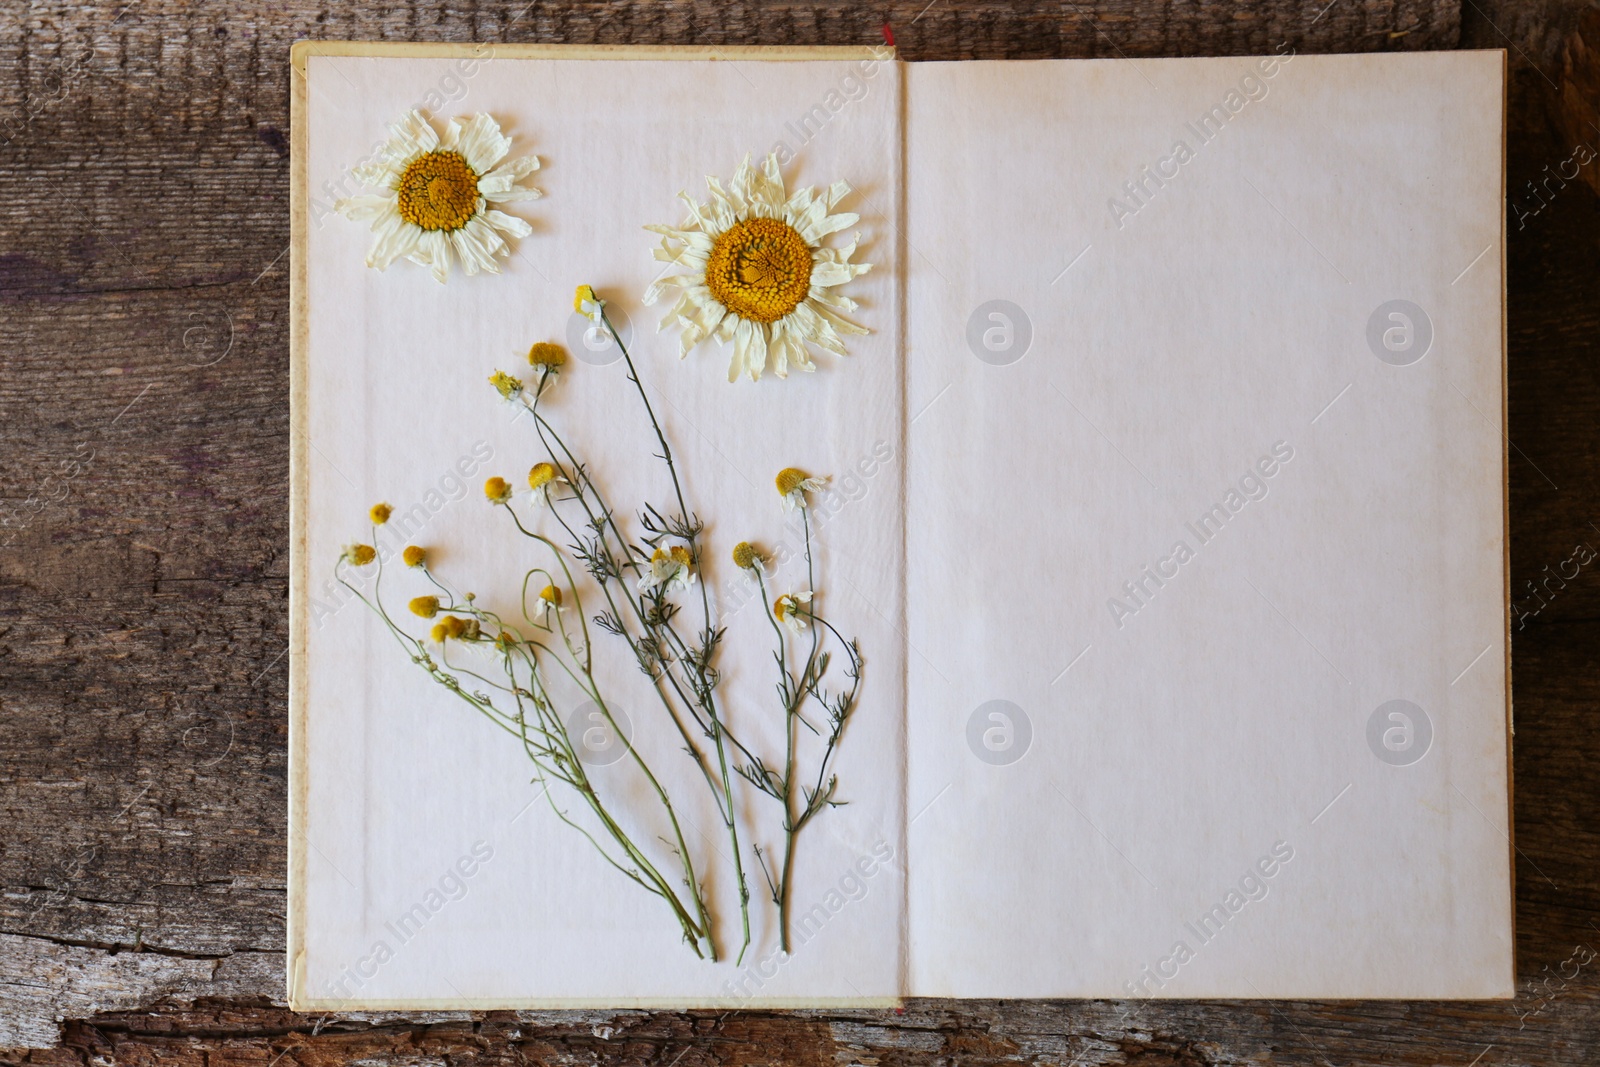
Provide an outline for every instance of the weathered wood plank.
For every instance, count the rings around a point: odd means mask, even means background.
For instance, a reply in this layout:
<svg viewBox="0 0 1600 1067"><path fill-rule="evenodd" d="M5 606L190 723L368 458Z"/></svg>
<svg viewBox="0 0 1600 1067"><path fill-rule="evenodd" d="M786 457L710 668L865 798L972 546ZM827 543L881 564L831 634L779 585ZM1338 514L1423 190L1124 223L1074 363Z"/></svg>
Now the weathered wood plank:
<svg viewBox="0 0 1600 1067"><path fill-rule="evenodd" d="M1214 1063L1581 1064L1600 1046L1600 960L1571 974L1574 946L1600 947L1600 746L1591 716L1600 694L1600 579L1591 568L1545 596L1516 636L1518 937L1524 992L1512 1005L1304 1004L912 1003L904 1013L567 1013L331 1018L298 1017L281 1008L284 887L287 385L287 48L294 37L833 44L876 42L887 18L907 59L1247 53L1290 40L1303 52L1476 46L1513 48L1511 194L1569 154L1571 135L1554 133L1563 50L1578 4L1348 0L1261 4L900 2L864 7L790 3L414 3L386 6L147 1L73 5L56 1L0 10L0 518L0 835L0 1044L50 1046L0 1059L46 1063L284 1064L605 1062L658 1064L1011 1062L1185 1064ZM1512 555L1515 582L1539 581L1584 538L1600 549L1599 390L1591 339L1600 327L1600 197L1573 181L1511 218Z"/></svg>

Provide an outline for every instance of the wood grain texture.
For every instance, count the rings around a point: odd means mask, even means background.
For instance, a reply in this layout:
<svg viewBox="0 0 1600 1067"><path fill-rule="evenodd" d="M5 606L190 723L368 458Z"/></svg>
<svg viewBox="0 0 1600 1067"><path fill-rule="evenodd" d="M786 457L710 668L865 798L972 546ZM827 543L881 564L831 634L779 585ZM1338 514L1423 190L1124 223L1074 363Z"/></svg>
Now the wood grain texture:
<svg viewBox="0 0 1600 1067"><path fill-rule="evenodd" d="M305 1018L283 1010L288 389L286 249L288 242L288 47L294 38L625 43L868 44L888 19L905 59L1223 54L1267 51L1286 39L1303 52L1499 46L1512 51L1510 198L1573 148L1561 118L1564 85L1593 103L1592 85L1562 65L1583 5L1567 2L1197 2L804 4L419 2L396 6L157 0L82 5L19 1L0 9L0 507L0 1043L6 1063L250 1065L617 1063L693 1067L709 1064L1482 1064L1585 1065L1600 1048L1600 962L1570 964L1578 945L1600 950L1600 733L1600 565L1555 584L1548 577L1580 542L1600 548L1600 378L1593 339L1600 324L1600 197L1573 180L1512 217L1510 249L1510 409L1513 591L1525 608L1514 636L1519 995L1511 1004L914 1002L902 1012L692 1013L581 1012Z"/></svg>

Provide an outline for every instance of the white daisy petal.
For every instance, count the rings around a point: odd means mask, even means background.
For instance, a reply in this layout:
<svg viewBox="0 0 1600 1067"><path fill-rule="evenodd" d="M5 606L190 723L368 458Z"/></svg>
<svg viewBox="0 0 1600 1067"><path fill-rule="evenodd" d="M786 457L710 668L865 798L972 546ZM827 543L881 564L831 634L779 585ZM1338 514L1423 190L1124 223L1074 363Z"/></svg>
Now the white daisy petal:
<svg viewBox="0 0 1600 1067"><path fill-rule="evenodd" d="M841 213L826 216L816 223L806 233L807 239L816 242L833 233L849 228L859 222L860 216L854 213Z"/></svg>
<svg viewBox="0 0 1600 1067"><path fill-rule="evenodd" d="M839 293L826 289L813 287L809 295L809 301L839 310L848 312L856 310L858 306L857 302Z"/></svg>
<svg viewBox="0 0 1600 1067"><path fill-rule="evenodd" d="M850 334L863 335L869 332L866 328L858 325L843 318L825 306L819 305L811 309L817 316L839 332Z"/></svg>
<svg viewBox="0 0 1600 1067"><path fill-rule="evenodd" d="M841 356L847 354L843 344L832 325L822 318L819 311L803 303L797 310L795 317L796 323L806 341L828 351Z"/></svg>
<svg viewBox="0 0 1600 1067"><path fill-rule="evenodd" d="M747 367L752 381L758 380L768 364L768 353L767 328L764 324L751 323L751 337L747 359Z"/></svg>
<svg viewBox="0 0 1600 1067"><path fill-rule="evenodd" d="M475 217L462 229L457 231L456 249L459 254L464 247L471 249L476 257L476 263L467 270L470 275L478 268L492 274L500 271L495 257L507 249L506 243L490 222L481 217ZM463 263L467 264L467 256L462 254Z"/></svg>
<svg viewBox="0 0 1600 1067"><path fill-rule="evenodd" d="M753 369L749 368L750 349L753 332L753 324L747 320L740 319L734 329L734 351L729 373L730 383L735 381L748 370L753 381L757 377Z"/></svg>
<svg viewBox="0 0 1600 1067"><path fill-rule="evenodd" d="M423 231L407 224L396 213L380 233L367 257L367 265L381 271L400 258L409 258L416 252Z"/></svg>
<svg viewBox="0 0 1600 1067"><path fill-rule="evenodd" d="M443 284L447 281L451 263L450 246L442 231L425 232L420 241L420 251L426 256L426 260L436 280Z"/></svg>
<svg viewBox="0 0 1600 1067"><path fill-rule="evenodd" d="M386 149L391 159L407 158L433 150L439 146L438 132L420 111L413 109L406 112L390 126L393 136Z"/></svg>
<svg viewBox="0 0 1600 1067"><path fill-rule="evenodd" d="M481 196L493 203L506 203L542 197L542 192L533 186L522 184L527 176L538 169L539 163L536 156L518 157L499 166L481 178L478 185L478 190Z"/></svg>
<svg viewBox="0 0 1600 1067"><path fill-rule="evenodd" d="M854 278L857 273L849 264L839 263L820 262L814 265L810 281L812 287L821 287L825 288L842 284Z"/></svg>
<svg viewBox="0 0 1600 1067"><path fill-rule="evenodd" d="M385 154L381 154L375 162L358 165L351 169L351 176L361 185L391 190L395 188L408 160L392 160Z"/></svg>
<svg viewBox="0 0 1600 1067"><path fill-rule="evenodd" d="M339 214L354 221L363 221L376 218L395 211L397 201L394 196L378 194L374 195L361 195L336 201L333 209Z"/></svg>
<svg viewBox="0 0 1600 1067"><path fill-rule="evenodd" d="M532 232L532 226L522 219L497 210L488 210L479 216L486 224L501 232L519 238L529 236ZM504 248L504 242L500 243Z"/></svg>
<svg viewBox="0 0 1600 1067"><path fill-rule="evenodd" d="M467 161L468 165L480 174L487 173L503 160L510 151L511 140L502 133L498 123L488 114L478 114L468 118L461 124L459 138L455 147ZM452 120L453 127L457 120Z"/></svg>
<svg viewBox="0 0 1600 1067"><path fill-rule="evenodd" d="M816 190L811 187L803 187L795 192L783 206L784 215L786 220L793 224L794 218L806 210L816 195Z"/></svg>
<svg viewBox="0 0 1600 1067"><path fill-rule="evenodd" d="M781 320L773 325L769 341L768 348L774 374L780 378L786 378L792 350L795 346L786 322Z"/></svg>
<svg viewBox="0 0 1600 1067"><path fill-rule="evenodd" d="M780 205L785 201L784 185L776 154L769 154L763 165L763 174L766 180L768 197L772 203Z"/></svg>

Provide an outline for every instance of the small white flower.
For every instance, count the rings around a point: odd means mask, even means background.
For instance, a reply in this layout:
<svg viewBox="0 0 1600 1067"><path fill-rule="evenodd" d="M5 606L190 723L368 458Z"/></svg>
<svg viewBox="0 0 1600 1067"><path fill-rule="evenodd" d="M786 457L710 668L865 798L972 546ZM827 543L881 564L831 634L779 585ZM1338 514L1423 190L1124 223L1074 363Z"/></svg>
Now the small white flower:
<svg viewBox="0 0 1600 1067"><path fill-rule="evenodd" d="M596 324L601 324L603 316L603 311L606 301L598 297L593 288L588 285L579 285L575 292L574 309Z"/></svg>
<svg viewBox="0 0 1600 1067"><path fill-rule="evenodd" d="M534 616L540 624L548 626L552 612L559 614L564 610L561 591L553 585L547 585L540 593L534 608Z"/></svg>
<svg viewBox="0 0 1600 1067"><path fill-rule="evenodd" d="M809 608L802 606L810 603L813 595L810 590L781 595L775 602L773 610L775 617L797 636L803 636L809 627L811 614Z"/></svg>
<svg viewBox="0 0 1600 1067"><path fill-rule="evenodd" d="M758 577L765 574L765 558L759 548L748 542L741 541L735 546L732 552L733 562L742 569L753 572Z"/></svg>
<svg viewBox="0 0 1600 1067"><path fill-rule="evenodd" d="M539 197L539 190L521 183L540 166L535 155L506 160L512 143L492 117L483 114L449 121L442 137L419 111L409 110L390 126L392 135L373 162L354 169L355 179L382 192L337 200L334 211L356 221L370 221L376 239L365 262L380 271L401 257L430 268L437 281L446 282L453 257L458 258L468 274L500 272L496 259L510 252L503 234L521 239L533 231L527 222L491 206Z"/></svg>
<svg viewBox="0 0 1600 1067"><path fill-rule="evenodd" d="M490 383L506 402L516 404L520 402L524 389L524 384L521 379L517 378L502 371L496 370L494 374L488 379Z"/></svg>
<svg viewBox="0 0 1600 1067"><path fill-rule="evenodd" d="M673 545L670 549L658 548L653 553L647 571L638 579L638 588L641 593L646 593L664 585L669 590L673 588L685 589L694 583L695 576L692 566L692 558L687 548Z"/></svg>
<svg viewBox="0 0 1600 1067"><path fill-rule="evenodd" d="M542 462L535 465L530 471L528 476L531 503L536 507L547 507L551 505L550 491L558 485L568 485L568 481L558 473L554 465L548 462Z"/></svg>
<svg viewBox="0 0 1600 1067"><path fill-rule="evenodd" d="M812 477L801 469L792 467L783 469L776 477L775 484L786 511L792 511L796 508L807 508L806 492L820 491L827 486L828 477Z"/></svg>

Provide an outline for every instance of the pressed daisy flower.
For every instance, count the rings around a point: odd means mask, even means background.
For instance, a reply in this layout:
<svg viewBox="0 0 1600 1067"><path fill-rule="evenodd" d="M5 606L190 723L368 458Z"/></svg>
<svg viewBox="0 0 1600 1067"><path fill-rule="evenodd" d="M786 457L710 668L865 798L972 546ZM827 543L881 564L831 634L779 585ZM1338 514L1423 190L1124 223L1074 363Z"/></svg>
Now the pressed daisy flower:
<svg viewBox="0 0 1600 1067"><path fill-rule="evenodd" d="M376 557L376 551L373 546L362 544L353 544L345 547L343 557L351 564L357 566L364 566L373 562Z"/></svg>
<svg viewBox="0 0 1600 1067"><path fill-rule="evenodd" d="M458 621L451 617L447 617L446 619L433 625L430 632L430 639L436 643L442 644L446 640L450 633L448 623L452 621Z"/></svg>
<svg viewBox="0 0 1600 1067"><path fill-rule="evenodd" d="M484 491L487 499L494 504L508 504L512 497L512 489L505 479L498 477L491 477L485 482Z"/></svg>
<svg viewBox="0 0 1600 1067"><path fill-rule="evenodd" d="M777 598L773 607L774 616L797 636L804 635L809 624L810 610L802 605L809 605L813 594L809 590L796 593L786 594Z"/></svg>
<svg viewBox="0 0 1600 1067"><path fill-rule="evenodd" d="M506 401L515 401L523 391L524 383L517 378L498 370L487 380Z"/></svg>
<svg viewBox="0 0 1600 1067"><path fill-rule="evenodd" d="M380 503L375 505L370 509L369 516L374 525L382 525L386 523L393 513L393 509L388 503Z"/></svg>
<svg viewBox="0 0 1600 1067"><path fill-rule="evenodd" d="M732 549L732 558L735 565L742 569L747 569L760 573L765 559L758 548L750 543L741 541Z"/></svg>
<svg viewBox="0 0 1600 1067"><path fill-rule="evenodd" d="M423 596L412 599L408 605L410 611L417 616L424 618L431 618L437 615L440 605L437 596Z"/></svg>
<svg viewBox="0 0 1600 1067"><path fill-rule="evenodd" d="M580 285L575 289L574 310L597 324L602 321L603 309L606 302L597 296L594 289L589 285Z"/></svg>
<svg viewBox="0 0 1600 1067"><path fill-rule="evenodd" d="M681 325L680 357L707 338L733 343L729 382L744 374L756 381L770 362L776 375L785 378L791 365L806 372L815 370L807 344L843 356L847 352L839 335L870 332L838 314L855 310L856 303L833 289L870 269L870 264L851 264L857 241L840 248L824 247L823 239L858 222L858 214L830 212L851 190L848 183L839 180L824 191L808 187L787 196L775 154L769 156L758 173L745 158L726 190L716 178L707 178L712 200L703 204L680 192L692 218L685 228L647 226L664 237L654 258L680 267L685 272L660 279L647 290L643 303L652 305L670 288L681 290L676 302L663 318L660 326Z"/></svg>
<svg viewBox="0 0 1600 1067"><path fill-rule="evenodd" d="M504 478L492 478L483 484L483 495L490 500L490 504L510 504L510 483Z"/></svg>
<svg viewBox="0 0 1600 1067"><path fill-rule="evenodd" d="M533 504L538 507L547 507L551 505L550 492L557 484L567 484L567 480L559 475L554 465L549 462L540 462L530 469L528 479Z"/></svg>
<svg viewBox="0 0 1600 1067"><path fill-rule="evenodd" d="M539 622L548 623L550 612L554 611L558 613L562 610L562 594L559 588L552 585L546 585L539 594L535 609L539 614Z"/></svg>
<svg viewBox="0 0 1600 1067"><path fill-rule="evenodd" d="M695 576L692 567L692 557L687 548L673 545L670 549L656 548L650 560L648 570L638 579L638 588L641 593L649 592L663 585L668 589L677 588L686 588L694 582Z"/></svg>
<svg viewBox="0 0 1600 1067"><path fill-rule="evenodd" d="M426 562L426 550L420 546L409 545L403 550L402 559L406 566L415 568L424 566Z"/></svg>
<svg viewBox="0 0 1600 1067"><path fill-rule="evenodd" d="M548 342L541 342L533 344L528 353L528 362L533 366L552 373L558 372L567 361L567 353L560 345Z"/></svg>
<svg viewBox="0 0 1600 1067"><path fill-rule="evenodd" d="M355 179L382 192L338 200L334 210L355 221L369 221L377 238L366 259L367 265L382 270L400 257L430 268L437 281L446 282L453 257L458 258L469 276L481 270L498 274L496 258L510 252L503 235L521 238L532 232L528 223L491 206L539 197L540 191L522 182L540 166L536 156L507 159L512 143L492 117L482 114L448 121L442 137L419 111L409 110L390 126L392 135L373 163L354 169Z"/></svg>
<svg viewBox="0 0 1600 1067"><path fill-rule="evenodd" d="M781 470L774 481L786 511L807 507L806 491L822 491L828 481L827 477L811 477L803 470L791 467Z"/></svg>

